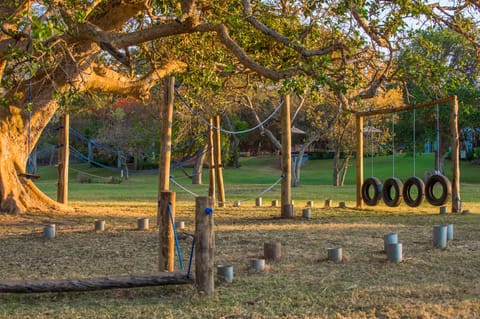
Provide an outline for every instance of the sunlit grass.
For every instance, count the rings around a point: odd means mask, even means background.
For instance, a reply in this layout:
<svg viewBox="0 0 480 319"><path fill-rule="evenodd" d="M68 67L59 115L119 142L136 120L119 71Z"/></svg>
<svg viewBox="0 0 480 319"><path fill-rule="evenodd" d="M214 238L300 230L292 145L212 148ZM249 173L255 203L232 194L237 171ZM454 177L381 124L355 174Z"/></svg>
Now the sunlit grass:
<svg viewBox="0 0 480 319"><path fill-rule="evenodd" d="M215 295L210 300L197 294L194 286L161 287L78 293L53 293L26 295L0 294L0 318L292 318L476 318L480 312L479 259L480 190L477 184L462 184L463 205L471 214L439 214L439 208L426 204L414 209L404 205L394 208L381 205L360 210L355 208L355 187L351 184L337 189L327 183L314 184L319 175L330 173L319 169L313 161L304 171L306 182L292 190L295 203L295 219L281 219L279 207L271 207L271 200L280 199L279 185L263 196L263 207L255 207L255 196L279 178L276 169L263 170L271 161L263 159L256 166L254 158L246 160L239 170L225 170L227 207L214 209L215 231L215 264L231 264L234 268L234 281L231 285L217 282ZM29 213L19 216L0 215L0 240L1 244L0 279L79 278L83 277L155 272L158 267L158 233L154 222L157 211L157 175L131 175L129 180L118 184L81 184L72 176L70 187L70 204L75 210L70 213ZM174 185L170 186L177 194L176 219L186 222L185 232L194 233L194 196ZM268 263L265 272L257 273L249 268L250 259L263 257L263 244L268 241L279 241L282 246L282 259ZM383 235L395 231L404 247L403 263L389 264L383 251ZM443 251L432 248L432 225L454 224L454 238ZM38 183L51 196L56 195L55 176L46 169ZM342 246L344 261L338 264L326 260L328 247ZM50 223L57 224L57 236L52 241L42 238L43 225ZM188 180L178 174L177 179L190 190L205 196L207 185L188 185ZM188 262L191 240L180 241L184 263ZM150 218L150 230L137 231L137 218ZM307 201L313 201L311 219L300 218ZM105 219L106 232L94 232L95 219ZM333 200L332 208L323 208L326 198ZM346 201L347 209L338 208L339 201ZM108 173L86 167L93 174ZM241 207L232 207L235 200L241 200Z"/></svg>

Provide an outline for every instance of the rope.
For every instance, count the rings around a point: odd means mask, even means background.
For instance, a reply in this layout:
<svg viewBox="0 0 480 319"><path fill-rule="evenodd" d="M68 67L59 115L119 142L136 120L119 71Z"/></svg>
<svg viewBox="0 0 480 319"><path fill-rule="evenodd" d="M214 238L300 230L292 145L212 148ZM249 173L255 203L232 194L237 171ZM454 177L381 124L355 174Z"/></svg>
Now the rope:
<svg viewBox="0 0 480 319"><path fill-rule="evenodd" d="M392 113L392 177L395 177L395 122L394 113Z"/></svg>
<svg viewBox="0 0 480 319"><path fill-rule="evenodd" d="M416 111L417 110L413 109L413 176L416 176Z"/></svg>
<svg viewBox="0 0 480 319"><path fill-rule="evenodd" d="M439 106L437 103L436 108L436 124L437 150L437 169L440 173L440 132L439 125L440 127L439 112Z"/></svg>
<svg viewBox="0 0 480 319"><path fill-rule="evenodd" d="M175 224L173 218L173 214L172 212L170 202L167 206L167 207L169 214L172 227L174 233L175 245L177 250L177 254L179 261L180 268L183 272L184 269L181 251L180 248L178 238ZM159 204L160 206L160 202L159 200Z"/></svg>
<svg viewBox="0 0 480 319"><path fill-rule="evenodd" d="M174 180L173 176L170 176L170 181L171 181L177 186L186 192L190 194L195 197L198 197L199 195L195 193L194 192L189 190L185 187L180 184Z"/></svg>
<svg viewBox="0 0 480 319"><path fill-rule="evenodd" d="M209 122L190 106L186 99L180 94L176 88L175 87L175 92L176 94L186 107L205 124L213 129L218 130L221 132L234 135L248 133L253 131L264 125L266 123L273 118L274 115L279 111L281 106L283 105L284 101L282 100L279 104L269 116L260 123L255 126L251 128L240 131L233 131L222 129L222 128L211 125Z"/></svg>
<svg viewBox="0 0 480 319"><path fill-rule="evenodd" d="M195 245L195 237L193 237L191 249L190 253L189 266L188 264L187 279L189 279L190 278L191 268L194 251Z"/></svg>
<svg viewBox="0 0 480 319"><path fill-rule="evenodd" d="M282 176L276 181L271 185L259 193L254 197L247 198L243 200L237 201L240 202L244 202L255 199L255 198L259 197L267 192L271 190L277 185L279 184L284 177L283 173ZM226 202L220 202L218 203L229 204Z"/></svg>

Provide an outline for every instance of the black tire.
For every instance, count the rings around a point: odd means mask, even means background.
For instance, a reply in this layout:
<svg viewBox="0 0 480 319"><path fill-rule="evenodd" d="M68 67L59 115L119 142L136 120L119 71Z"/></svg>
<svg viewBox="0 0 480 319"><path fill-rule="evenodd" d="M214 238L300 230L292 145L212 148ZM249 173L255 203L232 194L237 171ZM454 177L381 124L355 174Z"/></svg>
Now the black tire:
<svg viewBox="0 0 480 319"><path fill-rule="evenodd" d="M385 204L390 207L395 207L399 206L402 201L403 196L402 194L403 188L403 184L400 179L396 178L389 178L384 182L382 192L382 197ZM393 197L392 194L392 189L394 192Z"/></svg>
<svg viewBox="0 0 480 319"><path fill-rule="evenodd" d="M381 198L382 192L382 185L381 181L377 178L373 177L370 177L365 180L362 186L362 198L366 205L371 206L377 206ZM370 187L373 187L373 192L374 190L373 196L370 196Z"/></svg>
<svg viewBox="0 0 480 319"><path fill-rule="evenodd" d="M416 207L420 206L423 202L425 195L425 185L423 181L419 178L414 176L406 180L403 186L403 198L406 204L411 207ZM415 187L417 190L417 197L413 198L411 194L411 190Z"/></svg>
<svg viewBox="0 0 480 319"><path fill-rule="evenodd" d="M441 206L445 204L448 200L448 198L451 194L451 184L447 177L440 175L432 175L427 181L425 185L425 196L427 200L431 205L436 206ZM441 185L442 189L441 196L437 197L435 195L433 192L434 188L437 183Z"/></svg>

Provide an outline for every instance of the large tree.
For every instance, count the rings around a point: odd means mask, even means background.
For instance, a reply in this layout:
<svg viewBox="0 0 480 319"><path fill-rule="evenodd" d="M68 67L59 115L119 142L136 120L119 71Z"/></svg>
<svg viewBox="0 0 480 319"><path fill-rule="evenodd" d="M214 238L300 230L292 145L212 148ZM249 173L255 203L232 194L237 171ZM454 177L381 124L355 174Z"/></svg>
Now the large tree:
<svg viewBox="0 0 480 319"><path fill-rule="evenodd" d="M130 96L140 99L148 98L150 90L160 79L170 74L187 71L201 81L208 80L215 82L215 76L221 72L241 72L267 78L274 81L295 81L304 77L312 78L319 85L328 85L341 95L343 106L348 108L352 100L372 97L391 74L396 37L406 25L403 18L424 16L433 21L444 24L464 35L478 47L478 33L463 13L480 6L474 1L463 1L455 8L443 8L438 5L425 5L420 1L314 1L310 0L290 1L206 1L184 0L179 1L111 0L3 0L0 5L0 63L2 106L0 114L0 210L11 212L18 212L35 209L42 210L61 207L39 191L32 181L25 177L28 154L47 124L67 99L61 96L91 91ZM348 73L374 70L367 85L362 85L355 97L342 95L350 86L359 86Z"/></svg>

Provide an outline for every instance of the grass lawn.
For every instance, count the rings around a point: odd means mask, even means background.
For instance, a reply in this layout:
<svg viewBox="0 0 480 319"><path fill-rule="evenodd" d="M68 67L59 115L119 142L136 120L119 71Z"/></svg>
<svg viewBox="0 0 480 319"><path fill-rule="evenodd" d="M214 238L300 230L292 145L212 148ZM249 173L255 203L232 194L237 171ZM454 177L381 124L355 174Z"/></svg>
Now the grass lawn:
<svg viewBox="0 0 480 319"><path fill-rule="evenodd" d="M17 294L0 294L0 318L364 318L480 318L480 241L478 234L480 227L480 178L477 167L462 163L462 199L470 214L438 214L438 208L426 204L416 209L402 205L395 209L381 205L363 210L354 209L354 170L349 173L346 186L337 189L331 186L331 161L308 161L302 171L301 186L293 189L296 216L300 215L307 200L313 200L312 218L279 219L279 208L270 207L269 200L280 199L279 185L263 195L264 207L254 207L254 198L278 179L280 172L277 159L265 158L243 158L241 169L224 169L228 207L215 209L216 264L231 264L234 268L234 282L230 284L216 282L216 294L210 299L197 295L194 285L145 288L76 293ZM75 210L70 213L29 213L19 216L0 216L0 238L1 244L0 279L79 278L83 277L155 272L157 268L158 233L155 226L146 231L136 231L136 218L149 217L152 225L156 214L157 178L156 174L132 174L129 180L119 184L79 183L76 178L77 171L71 171L70 204ZM192 186L180 171L173 171L174 180L189 192L172 183L171 188L177 192L176 219L185 221L187 232L194 232L194 197L191 193L206 195L207 185ZM257 273L248 268L250 259L263 256L263 243L274 240L282 243L282 259L268 264L265 272ZM383 251L383 234L396 232L403 247L403 261L397 265L387 262ZM432 231L434 224L454 224L454 238L445 250L433 249L432 244ZM37 185L54 198L56 187L54 168L42 168ZM396 177L411 177L411 159L399 155L396 159ZM375 176L383 179L391 175L391 158L376 158ZM344 259L340 264L326 261L327 247L342 246ZM45 223L57 223L57 238L50 240L43 239L41 232ZM111 173L81 165L74 168L91 174L107 176ZM93 221L99 218L106 219L106 232L93 232ZM191 241L180 241L185 264L188 258ZM430 158L417 162L418 175L429 167ZM323 208L325 198L332 198L334 208ZM336 208L338 201L347 201L347 209ZM242 200L240 208L229 204L235 200Z"/></svg>

